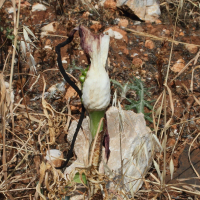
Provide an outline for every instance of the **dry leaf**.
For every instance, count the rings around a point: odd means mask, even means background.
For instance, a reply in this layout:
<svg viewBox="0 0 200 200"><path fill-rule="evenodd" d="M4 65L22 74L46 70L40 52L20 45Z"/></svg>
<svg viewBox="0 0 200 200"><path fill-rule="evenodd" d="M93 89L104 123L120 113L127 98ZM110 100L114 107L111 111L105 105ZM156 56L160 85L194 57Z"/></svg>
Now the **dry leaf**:
<svg viewBox="0 0 200 200"><path fill-rule="evenodd" d="M173 179L174 167L173 159L171 157L170 164L169 168L170 167L171 181Z"/></svg>
<svg viewBox="0 0 200 200"><path fill-rule="evenodd" d="M161 175L158 163L154 160L153 161L154 165L157 172L159 176L159 177L161 181Z"/></svg>

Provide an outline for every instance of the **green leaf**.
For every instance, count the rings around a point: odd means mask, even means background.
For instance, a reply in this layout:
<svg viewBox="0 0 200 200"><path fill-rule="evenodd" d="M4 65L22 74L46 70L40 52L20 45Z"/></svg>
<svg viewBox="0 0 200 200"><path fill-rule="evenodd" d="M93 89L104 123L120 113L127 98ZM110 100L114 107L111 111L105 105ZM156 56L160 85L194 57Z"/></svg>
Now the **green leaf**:
<svg viewBox="0 0 200 200"><path fill-rule="evenodd" d="M79 172L77 172L74 177L73 181L74 180L74 182L76 182L76 183L84 183L84 184L87 184L87 179L86 179L86 175L85 174L82 174L82 178L81 178L81 175L79 174ZM82 179L82 180L81 180Z"/></svg>
<svg viewBox="0 0 200 200"><path fill-rule="evenodd" d="M144 111L144 107L146 107L151 110L153 109L153 106L150 104L155 101L154 100L148 101L144 99L146 96L150 96L149 90L148 88L144 88L144 85L140 78L138 79L134 77L134 82L131 84L129 86L130 89L135 91L139 100L137 101L130 99L126 98L130 105L125 105L125 109L129 110L134 109L135 109L137 113L143 113L146 120L153 122L152 118L150 117L151 113L145 113Z"/></svg>
<svg viewBox="0 0 200 200"><path fill-rule="evenodd" d="M8 39L13 40L14 39L14 35L8 35L7 37Z"/></svg>

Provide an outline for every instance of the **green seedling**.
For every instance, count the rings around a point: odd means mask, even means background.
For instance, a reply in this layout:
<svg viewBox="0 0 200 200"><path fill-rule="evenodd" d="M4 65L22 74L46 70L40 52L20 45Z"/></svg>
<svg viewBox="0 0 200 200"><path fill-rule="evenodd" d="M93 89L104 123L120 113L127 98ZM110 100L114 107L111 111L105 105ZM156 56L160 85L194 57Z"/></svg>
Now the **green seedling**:
<svg viewBox="0 0 200 200"><path fill-rule="evenodd" d="M150 104L155 101L153 100L149 101L144 99L146 96L144 95L150 96L149 89L144 87L143 82L142 83L141 79L134 78L134 84L130 84L129 87L130 89L135 91L139 100L137 101L127 98L126 98L130 104L125 106L125 109L129 110L132 109L136 109L137 113L143 113L146 120L150 121L148 122L153 122L153 121L150 115L152 114L150 113L146 113L144 112L144 108L146 107L151 110L153 109L153 106Z"/></svg>
<svg viewBox="0 0 200 200"><path fill-rule="evenodd" d="M130 84L128 84L128 82L124 85L120 84L118 81L114 80L111 79L111 82L115 85L116 85L119 90L121 98L124 99L128 99L126 100L130 103L129 105L125 105L125 109L129 110L134 109L135 109L137 113L143 113L146 120L153 122L153 121L150 115L152 114L150 113L146 113L144 112L144 108L146 107L151 110L153 109L153 106L150 104L155 101L154 100L150 101L145 100L146 95L147 96L150 96L149 91L149 89L144 87L144 85L141 79L134 78L134 82ZM137 101L132 99L126 98L127 92L130 90L132 90L136 92L138 100Z"/></svg>
<svg viewBox="0 0 200 200"><path fill-rule="evenodd" d="M120 96L121 96L121 100L125 99L126 97L127 92L130 90L128 82L124 85L120 84L118 81L111 79L109 80L115 85L116 85L119 90Z"/></svg>

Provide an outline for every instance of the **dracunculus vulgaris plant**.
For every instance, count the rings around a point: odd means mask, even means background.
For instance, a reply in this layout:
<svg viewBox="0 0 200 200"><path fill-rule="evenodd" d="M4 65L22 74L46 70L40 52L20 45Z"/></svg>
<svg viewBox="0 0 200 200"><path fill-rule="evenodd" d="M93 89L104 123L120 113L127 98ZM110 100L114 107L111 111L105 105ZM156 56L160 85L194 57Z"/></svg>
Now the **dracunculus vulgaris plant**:
<svg viewBox="0 0 200 200"><path fill-rule="evenodd" d="M89 113L90 121L90 129L93 139L97 132L100 120L104 115L107 108L110 102L110 82L108 74L106 71L105 67L108 55L110 37L107 35L95 35L89 30L83 26L80 26L79 31L80 36L81 40L81 46L85 53L90 59L90 65L88 70L83 84L82 93L82 101L84 106ZM103 129L101 125L100 131Z"/></svg>
<svg viewBox="0 0 200 200"><path fill-rule="evenodd" d="M103 138L104 134L103 128L103 124L101 120L104 116L106 110L110 102L110 80L105 68L108 55L110 36L101 34L96 36L83 26L79 26L79 31L81 42L81 46L87 56L90 60L90 65L85 77L82 88L82 101L85 108L89 114L90 122L90 130L92 137L92 142L90 146L89 155L89 163L91 166L90 176L98 182L98 176L96 172L98 170L101 157L102 143ZM92 199L102 199L101 189L99 184L93 184L88 178L89 186L89 197Z"/></svg>

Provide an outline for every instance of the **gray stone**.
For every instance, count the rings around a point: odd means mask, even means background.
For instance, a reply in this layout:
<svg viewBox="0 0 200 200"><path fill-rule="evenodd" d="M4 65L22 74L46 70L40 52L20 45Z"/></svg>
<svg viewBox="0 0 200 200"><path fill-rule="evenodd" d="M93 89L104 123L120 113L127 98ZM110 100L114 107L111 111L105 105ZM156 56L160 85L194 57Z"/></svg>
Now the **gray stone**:
<svg viewBox="0 0 200 200"><path fill-rule="evenodd" d="M114 183L116 183L122 188L124 183L124 188L128 191L136 192L141 186L143 182L143 179L150 168L155 151L159 151L161 147L156 137L153 135L148 127L146 127L146 123L144 117L142 113L137 114L132 111L127 111L121 110L116 107L110 107L106 113L107 119L108 132L110 137L110 151L111 151L108 163L105 158L105 151L103 151L99 172L107 174L110 178L110 180L115 180L108 183L107 188L112 189L115 187ZM82 126L85 134L84 135L82 129L79 133L75 145L75 152L77 156L77 160L71 166L66 169L65 174L70 177L72 177L68 175L73 172L74 175L76 167L87 167L88 161L87 163L89 144L91 140L89 128L89 119L84 119ZM69 129L68 134L68 140L71 141L77 125L77 121L73 121Z"/></svg>
<svg viewBox="0 0 200 200"><path fill-rule="evenodd" d="M131 14L133 14L133 13L137 16L142 20L153 22L158 19L159 15L161 14L159 4L157 1L158 0L116 0L116 6L125 11ZM100 3L102 6L105 2L106 1L101 1Z"/></svg>

